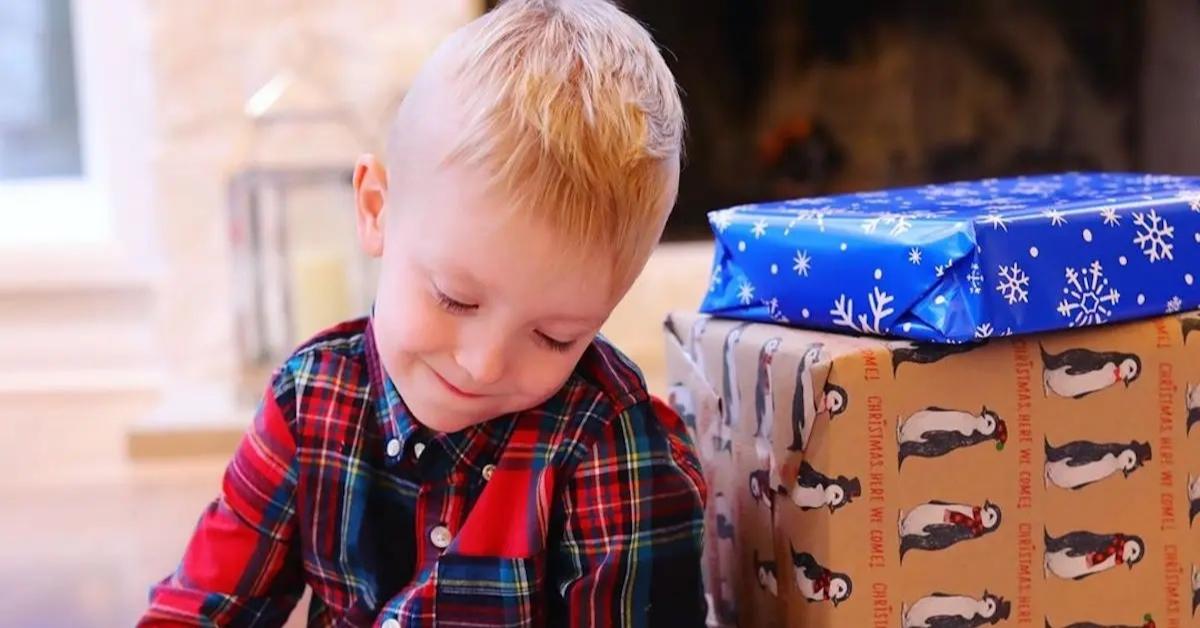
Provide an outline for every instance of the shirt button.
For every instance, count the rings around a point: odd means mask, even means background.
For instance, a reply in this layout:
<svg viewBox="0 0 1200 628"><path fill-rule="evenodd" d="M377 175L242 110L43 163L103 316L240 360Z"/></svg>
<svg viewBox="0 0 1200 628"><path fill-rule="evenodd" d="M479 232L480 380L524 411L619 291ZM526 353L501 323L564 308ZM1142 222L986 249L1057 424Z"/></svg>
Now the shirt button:
<svg viewBox="0 0 1200 628"><path fill-rule="evenodd" d="M402 628L398 620L394 618L390 618L382 623L381 628Z"/></svg>
<svg viewBox="0 0 1200 628"><path fill-rule="evenodd" d="M452 536L448 528L442 525L439 525L432 528L430 532L430 540L433 545L440 549L445 549L451 542Z"/></svg>
<svg viewBox="0 0 1200 628"><path fill-rule="evenodd" d="M418 442L414 444L413 449L414 456L418 459L421 457L426 447L425 443Z"/></svg>
<svg viewBox="0 0 1200 628"><path fill-rule="evenodd" d="M486 464L482 469L482 475L485 481L490 481L493 475L496 468L494 464Z"/></svg>
<svg viewBox="0 0 1200 628"><path fill-rule="evenodd" d="M389 457L395 457L399 455L402 447L399 439L394 438L387 442L386 448L386 452Z"/></svg>

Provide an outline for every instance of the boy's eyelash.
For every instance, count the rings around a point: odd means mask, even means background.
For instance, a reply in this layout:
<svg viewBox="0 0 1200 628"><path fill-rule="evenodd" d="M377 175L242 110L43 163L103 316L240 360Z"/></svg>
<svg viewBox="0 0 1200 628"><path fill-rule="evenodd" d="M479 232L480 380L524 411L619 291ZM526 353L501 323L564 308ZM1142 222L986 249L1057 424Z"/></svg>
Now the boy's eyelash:
<svg viewBox="0 0 1200 628"><path fill-rule="evenodd" d="M467 313L476 310L479 306L465 304L451 298L437 290L436 295L439 304L446 310L453 313Z"/></svg>
<svg viewBox="0 0 1200 628"><path fill-rule="evenodd" d="M443 293L439 290L435 290L437 300L440 306L451 313L460 314L472 312L478 309L478 305L472 305L463 303L453 299ZM574 341L562 341L552 338L541 332L536 332L537 339L548 349L558 352L567 352L574 345Z"/></svg>
<svg viewBox="0 0 1200 628"><path fill-rule="evenodd" d="M537 336L542 343L549 349L558 352L566 352L574 345L574 341L567 342L556 340L540 332L537 332Z"/></svg>

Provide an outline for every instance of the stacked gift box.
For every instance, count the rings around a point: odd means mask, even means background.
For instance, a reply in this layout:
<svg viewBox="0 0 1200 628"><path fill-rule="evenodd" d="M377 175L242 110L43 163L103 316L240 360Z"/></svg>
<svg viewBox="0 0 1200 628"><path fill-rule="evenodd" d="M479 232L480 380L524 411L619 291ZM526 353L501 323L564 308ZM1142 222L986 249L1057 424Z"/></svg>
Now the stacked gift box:
<svg viewBox="0 0 1200 628"><path fill-rule="evenodd" d="M704 572L711 625L940 628L992 625L1073 626L1194 626L1200 591L1200 449L1200 359L1200 179L1133 174L1070 174L980 181L741 206L710 214L717 245L711 285L699 312L672 314L666 324L672 402L690 423L709 483Z"/></svg>

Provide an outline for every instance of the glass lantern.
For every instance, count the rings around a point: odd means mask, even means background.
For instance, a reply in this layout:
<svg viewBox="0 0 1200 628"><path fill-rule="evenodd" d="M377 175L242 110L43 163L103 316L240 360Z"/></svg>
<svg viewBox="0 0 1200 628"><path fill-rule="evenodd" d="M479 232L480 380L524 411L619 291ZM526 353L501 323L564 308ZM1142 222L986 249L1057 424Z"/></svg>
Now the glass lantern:
<svg viewBox="0 0 1200 628"><path fill-rule="evenodd" d="M241 354L245 395L257 395L270 374L300 343L333 324L369 313L375 271L370 259L357 248L352 177L355 156L369 146L349 109L334 102L319 86L297 74L282 71L261 88L245 103L252 137L245 166L233 174L229 187L229 235L232 247L237 340Z"/></svg>

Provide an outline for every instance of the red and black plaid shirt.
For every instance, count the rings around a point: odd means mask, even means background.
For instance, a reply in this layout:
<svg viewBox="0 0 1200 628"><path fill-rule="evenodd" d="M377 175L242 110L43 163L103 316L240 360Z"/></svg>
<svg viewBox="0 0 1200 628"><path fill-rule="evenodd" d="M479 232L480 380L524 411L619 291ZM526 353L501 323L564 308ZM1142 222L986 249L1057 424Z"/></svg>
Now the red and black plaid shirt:
<svg viewBox="0 0 1200 628"><path fill-rule="evenodd" d="M595 340L562 390L543 405L450 434L429 432L411 417L380 366L369 321L361 320L335 327L304 346L277 371L255 419L225 473L221 495L205 509L178 569L152 589L149 609L138 625L273 626L283 624L307 585L312 591L309 626L687 626L703 624L700 560L705 486L685 426L674 413L648 395L638 370L603 340Z"/></svg>

